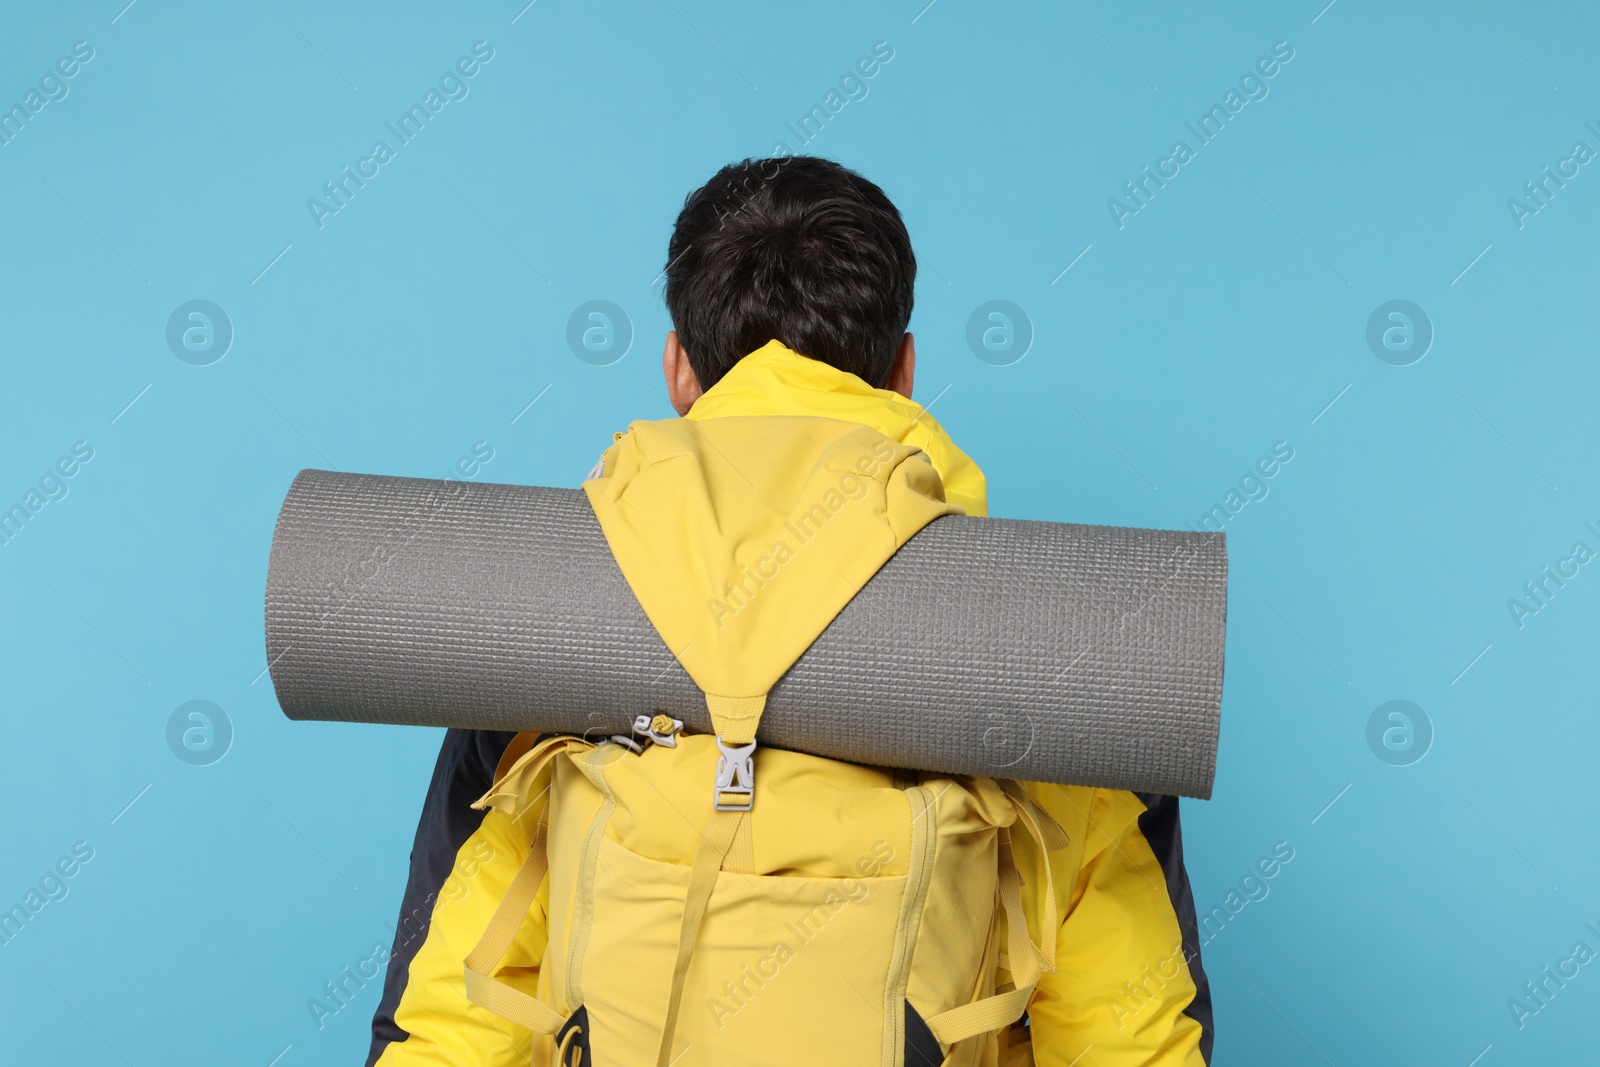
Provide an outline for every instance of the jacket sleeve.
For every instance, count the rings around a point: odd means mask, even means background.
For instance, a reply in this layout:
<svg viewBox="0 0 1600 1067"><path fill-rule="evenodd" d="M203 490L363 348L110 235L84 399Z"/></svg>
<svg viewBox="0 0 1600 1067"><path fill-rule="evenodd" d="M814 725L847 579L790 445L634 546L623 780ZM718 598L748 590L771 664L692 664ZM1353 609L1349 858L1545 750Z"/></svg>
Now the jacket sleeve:
<svg viewBox="0 0 1600 1067"><path fill-rule="evenodd" d="M1082 839L1050 857L1060 916L1055 973L1043 975L1028 1012L1037 1067L1062 1067L1081 1062L1103 1067L1204 1067L1210 1062L1213 1034L1209 985L1201 965L1193 902L1183 861L1177 797L1030 785L1036 798Z"/></svg>
<svg viewBox="0 0 1600 1067"><path fill-rule="evenodd" d="M469 806L490 787L500 757L516 734L452 729L446 735L423 808L411 856L411 867L386 976L383 998L372 1020L373 1038L366 1067L506 1067L531 1061L531 1034L473 1004L466 1000L462 966L524 860L537 820L537 812L514 818L498 811L476 812ZM544 888L503 961L496 977L534 994L545 942L547 894Z"/></svg>

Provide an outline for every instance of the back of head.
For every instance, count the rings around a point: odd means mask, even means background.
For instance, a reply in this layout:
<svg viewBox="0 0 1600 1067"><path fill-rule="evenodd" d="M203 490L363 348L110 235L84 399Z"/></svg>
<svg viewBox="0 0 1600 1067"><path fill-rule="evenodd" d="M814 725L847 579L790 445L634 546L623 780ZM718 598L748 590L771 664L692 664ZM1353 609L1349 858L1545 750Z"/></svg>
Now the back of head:
<svg viewBox="0 0 1600 1067"><path fill-rule="evenodd" d="M670 238L665 300L678 335L702 388L709 389L743 356L775 338L798 353L857 375L874 386L884 386L911 315L916 263L901 214L878 186L837 163L812 156L742 161L725 167L687 198Z"/></svg>

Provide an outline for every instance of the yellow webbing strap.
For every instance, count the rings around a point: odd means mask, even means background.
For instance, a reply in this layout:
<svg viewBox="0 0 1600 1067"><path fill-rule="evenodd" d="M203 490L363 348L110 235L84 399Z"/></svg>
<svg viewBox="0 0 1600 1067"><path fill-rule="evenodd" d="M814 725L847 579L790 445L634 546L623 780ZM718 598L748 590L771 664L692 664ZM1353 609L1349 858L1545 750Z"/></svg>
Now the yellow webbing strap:
<svg viewBox="0 0 1600 1067"><path fill-rule="evenodd" d="M1012 799L1020 814L1025 812L1036 824L1041 833L1035 835L1045 850L1052 851L1070 846L1070 838L1053 816L1029 794L1020 782L1010 779L1001 779L996 782L1006 794Z"/></svg>
<svg viewBox="0 0 1600 1067"><path fill-rule="evenodd" d="M720 870L741 826L748 818L748 812L733 812L713 809L701 831L686 893L677 953L657 1061L658 1067L670 1067L672 1060L671 1050L687 973L700 927Z"/></svg>
<svg viewBox="0 0 1600 1067"><path fill-rule="evenodd" d="M733 697L719 696L707 693L706 698L709 713L716 733L723 742L729 745L743 745L753 741L763 712L766 696L744 697Z"/></svg>
<svg viewBox="0 0 1600 1067"><path fill-rule="evenodd" d="M721 870L733 873L749 874L755 872L755 862L753 846L753 838L750 819L746 818L740 821L732 843L721 865Z"/></svg>
<svg viewBox="0 0 1600 1067"><path fill-rule="evenodd" d="M547 819L542 816L529 852L479 941L465 961L464 972L467 996L470 1001L537 1034L548 1035L556 1033L565 1021L563 1016L537 999L490 976L519 930L546 874L548 863L546 844Z"/></svg>
<svg viewBox="0 0 1600 1067"><path fill-rule="evenodd" d="M1015 863L1008 830L999 829L999 893L1006 918L1008 941L1006 960L1015 985L1012 989L939 1013L926 1020L929 1030L940 1044L948 1047L975 1035L996 1031L1013 1023L1027 1008L1042 972L1055 970L1056 916L1053 877L1048 860L1047 837L1055 837L1035 815L1035 806L1011 796L1020 820L1036 841L1043 857L1044 882L1038 908L1044 947L1036 946L1029 935L1021 895L1023 881ZM1054 832L1064 838L1065 834L1057 824Z"/></svg>
<svg viewBox="0 0 1600 1067"><path fill-rule="evenodd" d="M1040 953L1043 970L1053 973L1055 969L1055 954L1059 922L1057 905L1053 890L1053 876L1049 861L1048 852L1065 846L1067 839L1064 829L1016 783L1012 783L1020 794L1020 799L1013 799L1019 817L1039 847L1041 865L1045 874L1046 885L1038 912L1041 936Z"/></svg>
<svg viewBox="0 0 1600 1067"><path fill-rule="evenodd" d="M539 1000L491 976L520 929L536 897L548 868L547 838L549 805L545 803L528 853L483 934L463 963L466 993L468 1000L539 1035L555 1034L566 1021L563 1016ZM589 747L577 738L559 737L547 739L520 757L511 768L473 807L493 807L508 814L527 802L528 795L552 758L570 747Z"/></svg>

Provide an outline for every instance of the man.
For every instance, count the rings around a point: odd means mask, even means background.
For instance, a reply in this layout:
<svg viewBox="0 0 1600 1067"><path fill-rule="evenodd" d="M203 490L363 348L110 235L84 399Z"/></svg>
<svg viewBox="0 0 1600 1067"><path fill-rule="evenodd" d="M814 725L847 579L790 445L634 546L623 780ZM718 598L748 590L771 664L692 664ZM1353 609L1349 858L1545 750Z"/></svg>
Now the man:
<svg viewBox="0 0 1600 1067"><path fill-rule="evenodd" d="M866 427L865 439L892 448L931 511L985 513L983 473L911 399L916 355L909 324L916 264L899 212L876 185L837 164L807 156L731 164L688 197L669 244L665 295L675 328L666 338L662 372L678 420L637 424L608 451L586 484L592 502L614 501L624 480L653 464L682 462L681 449L639 446L636 441L707 441L700 464L734 471L757 497L816 462L809 453L786 457L781 429L809 419L819 425ZM1038 819L1057 824L1066 844L1048 849L1017 832L1010 837L1022 885L1054 887L1053 907L1036 906L1028 915L1036 928L1049 912L1058 917L1053 956L1026 1003L1026 1020L999 1037L972 1036L960 1062L1119 1065L1203 1067L1211 1057L1210 992L1200 961L1192 898L1183 864L1177 798L1025 782ZM571 1063L573 1037L546 1044L467 1001L461 967L531 847L558 849L528 827L533 807L481 813L470 807L533 741L527 735L451 730L446 735L419 825L382 1001L374 1018L368 1067L416 1064L511 1064L554 1053ZM548 989L545 950L553 935L547 889L522 915L498 973L532 995ZM747 584L711 590L706 602L717 630L749 607L773 612L783 554ZM955 1032L936 1015L928 1023L907 999L904 1052L884 1041L886 1061L937 1063L954 1049L929 1031ZM710 428L731 419L767 419L775 455L723 455ZM745 968L746 984L707 1001L717 1034L763 983ZM735 1055L712 1042L680 1052L681 1063L766 1062L760 1054ZM703 479L729 502L747 489L725 473ZM985 936L991 916L975 914L951 939ZM792 979L784 992L762 993L761 1010L773 1010L802 986ZM733 550L708 539L692 552L717 560ZM607 1051L597 1039L596 1065L607 1067ZM1014 940L1008 966L1021 969ZM606 525L615 550L621 533ZM980 990L996 989L993 972Z"/></svg>

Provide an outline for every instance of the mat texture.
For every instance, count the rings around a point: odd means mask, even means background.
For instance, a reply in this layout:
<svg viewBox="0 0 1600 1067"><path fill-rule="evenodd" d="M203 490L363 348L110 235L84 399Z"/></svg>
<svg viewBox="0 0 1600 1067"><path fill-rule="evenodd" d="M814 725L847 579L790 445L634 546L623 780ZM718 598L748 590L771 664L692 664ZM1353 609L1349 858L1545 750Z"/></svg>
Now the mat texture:
<svg viewBox="0 0 1600 1067"><path fill-rule="evenodd" d="M764 744L868 764L1204 797L1211 793L1218 741L1226 601L1226 550L1222 535L950 516L936 520L905 545L856 596L771 692L758 736ZM636 714L666 710L697 732L711 728L703 697L652 627L613 559L585 496L578 490L339 473L308 469L297 475L281 510L272 544L266 594L266 650L278 701L289 718L577 733L597 738L628 732Z"/></svg>

